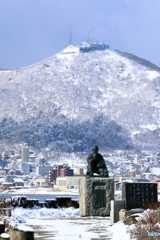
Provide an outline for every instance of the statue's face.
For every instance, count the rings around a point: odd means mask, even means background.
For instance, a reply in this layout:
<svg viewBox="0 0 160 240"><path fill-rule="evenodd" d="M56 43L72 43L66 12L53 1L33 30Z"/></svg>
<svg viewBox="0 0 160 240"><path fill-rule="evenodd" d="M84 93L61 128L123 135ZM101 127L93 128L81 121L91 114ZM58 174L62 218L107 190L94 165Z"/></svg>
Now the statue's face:
<svg viewBox="0 0 160 240"><path fill-rule="evenodd" d="M97 146L94 146L92 149L93 152L98 152L98 150Z"/></svg>

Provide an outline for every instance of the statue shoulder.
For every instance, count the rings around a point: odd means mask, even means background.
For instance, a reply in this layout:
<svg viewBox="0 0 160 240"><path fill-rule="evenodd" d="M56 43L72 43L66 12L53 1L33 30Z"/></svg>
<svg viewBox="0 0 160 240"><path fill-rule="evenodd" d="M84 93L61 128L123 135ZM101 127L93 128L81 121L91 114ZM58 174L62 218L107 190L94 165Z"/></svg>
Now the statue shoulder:
<svg viewBox="0 0 160 240"><path fill-rule="evenodd" d="M87 157L87 159L93 158L93 154L91 152Z"/></svg>
<svg viewBox="0 0 160 240"><path fill-rule="evenodd" d="M98 154L98 158L100 159L104 159L102 155L99 153Z"/></svg>

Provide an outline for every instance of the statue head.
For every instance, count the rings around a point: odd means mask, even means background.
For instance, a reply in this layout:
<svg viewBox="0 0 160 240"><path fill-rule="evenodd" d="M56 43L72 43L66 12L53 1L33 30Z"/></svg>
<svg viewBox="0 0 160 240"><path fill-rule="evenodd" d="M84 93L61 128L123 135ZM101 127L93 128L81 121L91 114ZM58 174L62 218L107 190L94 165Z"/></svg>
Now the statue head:
<svg viewBox="0 0 160 240"><path fill-rule="evenodd" d="M97 145L96 145L92 147L92 151L94 152L98 152L99 149Z"/></svg>

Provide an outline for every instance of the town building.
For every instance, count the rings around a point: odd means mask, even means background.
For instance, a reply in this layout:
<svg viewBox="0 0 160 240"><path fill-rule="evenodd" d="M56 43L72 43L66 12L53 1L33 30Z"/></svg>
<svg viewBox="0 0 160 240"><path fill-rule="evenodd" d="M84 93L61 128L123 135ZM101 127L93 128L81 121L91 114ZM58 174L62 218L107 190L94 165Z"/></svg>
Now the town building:
<svg viewBox="0 0 160 240"><path fill-rule="evenodd" d="M28 148L27 144L25 144L22 146L21 153L21 158L22 162L28 162L29 160L29 146Z"/></svg>
<svg viewBox="0 0 160 240"><path fill-rule="evenodd" d="M22 170L29 173L36 172L36 164L35 163L27 162L21 162L20 164L20 168L21 172Z"/></svg>
<svg viewBox="0 0 160 240"><path fill-rule="evenodd" d="M48 181L51 182L55 182L57 177L62 176L60 177L69 176L74 176L74 173L73 168L72 170L69 166L63 165L58 165L56 169L50 169L48 172Z"/></svg>
<svg viewBox="0 0 160 240"><path fill-rule="evenodd" d="M39 178L37 179L36 180L36 188L47 188L48 187L48 183L47 178Z"/></svg>
<svg viewBox="0 0 160 240"><path fill-rule="evenodd" d="M138 170L130 170L132 171L128 171L126 175L130 177L136 177L141 178L141 172Z"/></svg>
<svg viewBox="0 0 160 240"><path fill-rule="evenodd" d="M57 169L50 169L48 172L48 181L51 182L55 182L57 177Z"/></svg>
<svg viewBox="0 0 160 240"><path fill-rule="evenodd" d="M57 177L60 176L60 171L63 167L63 165L58 165L57 168Z"/></svg>
<svg viewBox="0 0 160 240"><path fill-rule="evenodd" d="M74 176L74 172L72 168L71 170L70 167L66 167L68 168L64 168L60 169L60 176Z"/></svg>
<svg viewBox="0 0 160 240"><path fill-rule="evenodd" d="M24 183L23 179L19 178L14 178L14 184L15 188L19 189L20 188L24 188Z"/></svg>
<svg viewBox="0 0 160 240"><path fill-rule="evenodd" d="M54 185L54 189L62 190L73 189L78 189L78 183L80 179L84 178L84 176L66 176L64 177L57 177L56 180L56 185Z"/></svg>
<svg viewBox="0 0 160 240"><path fill-rule="evenodd" d="M84 176L84 172L83 168L76 168L74 172L74 175Z"/></svg>
<svg viewBox="0 0 160 240"><path fill-rule="evenodd" d="M160 178L157 179L149 181L155 183L157 183L157 189L160 194Z"/></svg>
<svg viewBox="0 0 160 240"><path fill-rule="evenodd" d="M49 165L45 164L37 164L36 169L36 174L39 175L43 176L44 178L47 174L48 176L48 171L53 168L50 166L52 165L47 164Z"/></svg>

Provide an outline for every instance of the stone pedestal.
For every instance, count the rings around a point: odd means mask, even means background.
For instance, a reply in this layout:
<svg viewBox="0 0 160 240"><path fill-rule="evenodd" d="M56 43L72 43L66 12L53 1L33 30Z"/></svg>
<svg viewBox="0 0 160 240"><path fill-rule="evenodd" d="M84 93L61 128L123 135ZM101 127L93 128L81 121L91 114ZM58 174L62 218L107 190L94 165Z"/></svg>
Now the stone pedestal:
<svg viewBox="0 0 160 240"><path fill-rule="evenodd" d="M113 224L119 221L119 211L122 209L124 209L124 206L125 202L121 200L111 200L111 209L110 214L111 224Z"/></svg>
<svg viewBox="0 0 160 240"><path fill-rule="evenodd" d="M5 231L5 227L4 223L0 222L0 234L4 233Z"/></svg>
<svg viewBox="0 0 160 240"><path fill-rule="evenodd" d="M109 216L110 214L110 201L114 199L114 179L109 178L105 178L96 177L92 178L88 178L80 179L79 184L79 194L80 214L82 216Z"/></svg>
<svg viewBox="0 0 160 240"><path fill-rule="evenodd" d="M23 231L15 229L10 229L10 240L34 240L34 232L28 231Z"/></svg>
<svg viewBox="0 0 160 240"><path fill-rule="evenodd" d="M134 214L141 213L145 211L143 210L138 210L140 211L136 210L138 211L133 211L129 210L131 211L119 211L119 220L123 220L128 217Z"/></svg>

